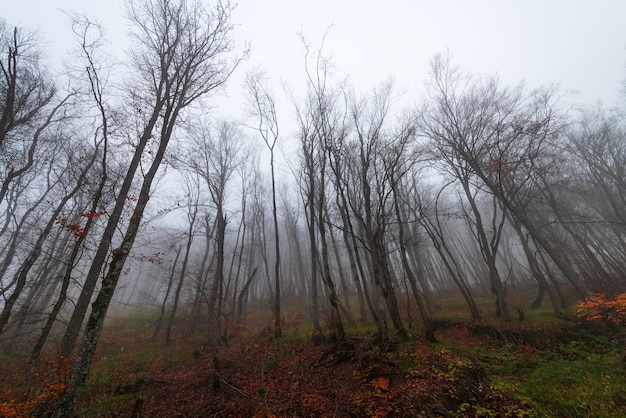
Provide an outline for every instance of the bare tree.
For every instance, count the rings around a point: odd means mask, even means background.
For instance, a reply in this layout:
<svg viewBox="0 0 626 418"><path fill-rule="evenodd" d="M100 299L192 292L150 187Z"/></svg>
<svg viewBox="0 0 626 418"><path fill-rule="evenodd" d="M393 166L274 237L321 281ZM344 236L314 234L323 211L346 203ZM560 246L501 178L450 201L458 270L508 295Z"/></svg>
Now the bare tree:
<svg viewBox="0 0 626 418"><path fill-rule="evenodd" d="M208 297L209 321L209 349L214 359L215 372L214 385L215 390L219 387L219 363L217 359L222 311L226 265L225 245L226 241L226 229L228 221L227 198L228 189L234 173L247 157L243 152L245 138L237 124L233 122L219 121L213 127L200 123L199 128L191 131L190 147L186 150L184 158L181 162L182 166L189 171L205 184L209 194L211 203L215 210L215 273Z"/></svg>
<svg viewBox="0 0 626 418"><path fill-rule="evenodd" d="M415 136L416 128L414 118L412 117L401 125L386 151L385 169L389 178L390 187L393 194L393 205L396 217L400 257L403 269L410 285L425 329L425 336L429 342L436 342L433 324L428 311L423 290L419 289L417 276L410 263L407 246L409 229L403 203L403 189L401 185L409 172L413 170L416 163L415 152L411 152L411 148L415 145Z"/></svg>
<svg viewBox="0 0 626 418"><path fill-rule="evenodd" d="M0 203L4 200L9 184L32 167L35 162L35 154L40 144L42 134L56 119L55 114L59 111L66 100L62 100L51 111L49 107L56 94L56 90L48 75L43 71L39 57L39 44L36 36L16 26L11 32L4 21L0 19L0 157Z"/></svg>
<svg viewBox="0 0 626 418"><path fill-rule="evenodd" d="M296 109L301 160L298 168L294 170L298 178L298 184L306 219L309 242L310 269L309 288L311 304L311 317L314 328L313 338L317 343L321 342L323 335L320 320L318 279L321 278L324 285L322 291L327 293L330 305L330 320L331 340L337 342L339 348L345 342L346 338L341 317L342 312L349 314L347 302L347 285L340 264L340 258L335 251L337 269L331 269L329 238L334 250L337 247L333 233L332 182L331 160L330 155L335 144L344 142L349 129L346 100L343 83L335 83L332 79L332 67L330 61L322 55L323 44L329 31L322 38L322 45L316 53L311 52L309 43L302 34L299 35L305 51L304 66L307 84L307 93L302 104L291 94L290 98ZM340 301L334 276L337 272L344 289L344 305Z"/></svg>
<svg viewBox="0 0 626 418"><path fill-rule="evenodd" d="M300 109L300 104L293 99L296 110L299 128L300 149L302 161L301 174L298 179L300 186L307 225L307 230L309 242L309 260L310 270L309 289L311 302L310 315L314 327L313 337L321 343L322 331L319 310L318 270L317 233L315 225L316 213L315 198L316 200L317 178L319 169L317 162L320 152L316 145L313 124L312 111Z"/></svg>
<svg viewBox="0 0 626 418"><path fill-rule="evenodd" d="M47 317L39 336L32 349L29 361L27 372L24 392L29 393L35 369L35 367L45 343L50 333L60 311L65 303L67 296L67 292L71 282L71 275L84 241L91 228L95 216L91 216L96 212L92 210L91 212L81 212L87 219L86 225L72 231L76 241L68 245L71 249L70 253L61 269L62 273L61 287L59 295ZM94 148L90 150L91 155L78 154L68 161L69 167L68 172L73 172L72 167L80 167L80 160L86 160L86 162L76 175L74 185L60 201L58 208L62 209L65 204L83 189L84 185L87 181L87 177L92 173L92 167L97 161L99 154L99 143L96 143ZM60 211L55 211L52 218L49 222L50 226L52 222L58 223L59 215ZM40 239L44 237L49 230L47 227L42 233ZM36 252L42 250L36 246L33 250ZM90 209L94 209L93 204Z"/></svg>
<svg viewBox="0 0 626 418"><path fill-rule="evenodd" d="M394 209L390 198L392 194L390 173L385 168L385 152L387 147L391 146L392 136L387 127L389 116L394 99L392 83L387 81L362 100L353 100L351 107L351 118L354 124L355 136L352 148L354 153L348 165L352 178L352 191L348 191L352 214L362 232L361 241L369 257L369 264L372 270L372 279L377 290L382 296L394 327L403 338L409 336L400 316L392 273L388 255L388 248L390 241L387 236L393 217ZM379 328L385 343L385 333L384 315L379 314Z"/></svg>
<svg viewBox="0 0 626 418"><path fill-rule="evenodd" d="M571 158L565 172L569 181L557 183L551 190L551 204L559 216L566 218L562 225L576 241L581 253L588 261L591 271L597 273L595 283L589 283L598 291L615 293L624 288L624 279L626 272L626 260L624 256L626 248L626 171L626 128L624 124L624 115L622 111L598 108L585 111L569 130L565 150Z"/></svg>
<svg viewBox="0 0 626 418"><path fill-rule="evenodd" d="M564 114L560 112L555 103L559 96L553 88L543 88L527 93L523 87L509 88L501 87L497 78L474 78L464 75L452 66L450 56L439 55L432 61L432 79L429 91L430 102L423 113L423 134L444 145L447 153L463 163L469 174L480 186L494 195L500 202L503 208L521 223L533 239L549 256L579 293L584 294L578 272L559 245L548 236L532 213L542 189L540 173L546 173L556 166L558 154L553 146L562 134L564 125Z"/></svg>
<svg viewBox="0 0 626 418"><path fill-rule="evenodd" d="M480 184L476 184L472 169L467 162L460 158L458 152L446 141L435 135L431 136L436 139L433 144L426 145L426 149L432 150L433 158L435 164L439 163L443 173L450 175L459 183L462 189L465 201L469 206L469 211L461 199L461 212L478 244L481 251L481 256L487 266L490 286L496 301L496 314L505 320L509 318L506 291L506 285L503 281L498 270L497 256L504 223L506 218L500 207L496 198L482 192ZM483 210L480 203L482 196L492 201L490 211Z"/></svg>
<svg viewBox="0 0 626 418"><path fill-rule="evenodd" d="M473 296L471 288L466 277L465 269L462 268L458 259L450 247L450 239L446 238L445 229L442 222L442 216L440 206L440 198L445 189L452 183L447 183L442 186L433 198L428 198L426 193L414 191L412 194L414 200L410 206L416 212L414 216L422 226L424 230L428 235L446 270L461 293L474 319L480 319L481 316ZM418 189L414 183L413 189Z"/></svg>
<svg viewBox="0 0 626 418"><path fill-rule="evenodd" d="M178 276L178 282L174 294L173 304L170 310L167 325L165 329L165 344L169 345L172 339L171 335L172 329L179 304L184 282L187 274L187 269L191 252L191 248L196 234L200 198L201 194L200 183L200 176L197 172L196 173L183 174L187 198L186 206L187 228L185 232L186 244L185 242L184 254ZM176 259L178 258L179 248Z"/></svg>
<svg viewBox="0 0 626 418"><path fill-rule="evenodd" d="M274 321L274 334L275 338L280 338L282 334L281 327L281 303L280 299L281 293L280 266L280 237L277 210L275 171L275 155L274 151L278 140L279 130L275 99L270 91L266 88L263 74L259 72L255 73L249 73L246 79L250 103L250 111L258 124L256 128L269 150L270 154L271 187L272 191L272 211L274 227L275 255L274 278L274 301L273 305Z"/></svg>
<svg viewBox="0 0 626 418"><path fill-rule="evenodd" d="M137 46L131 54L137 76L135 80L133 94L137 104L135 112L145 115L145 123L140 130L136 149L117 197L115 207L110 216L99 251L104 256L94 260L89 274L99 275L114 233L119 224L121 212L127 203L127 196L149 140L156 141L156 150L142 179L138 199L119 246L114 250L99 293L94 303L77 356L73 364L69 381L53 417L75 416L79 397L90 368L107 310L126 260L135 240L151 191L151 187L182 112L193 103L214 91L226 82L239 61L228 61L228 56L233 49L230 16L232 9L229 5L219 4L211 11L198 2L154 0L131 2L129 9L130 18L134 24L133 36Z"/></svg>
<svg viewBox="0 0 626 418"><path fill-rule="evenodd" d="M98 49L102 41L101 28L83 17L75 16L72 23L74 33L80 45L80 51L87 81L87 90L86 95L91 96L97 112L95 119L99 123L93 134L95 150L98 154L100 170L97 174L92 176L97 180L93 181L89 178L84 180L87 190L91 185L91 203L82 213L87 215L87 220L67 262L67 266L65 270L61 294L53 311L50 315L49 320L54 321L56 315L62 306L72 273L81 253L81 249L87 237L91 235L96 225L97 218L106 212L99 210L102 204L104 189L109 178L108 174L110 135L110 112L104 98L107 81L100 72L101 64L97 57ZM82 322L83 316L94 289L96 280L94 279L90 282L86 280L70 322L74 324ZM69 346L73 346L73 339L66 349L62 347L61 351L66 354L70 352ZM77 336L80 325L69 326L70 331L76 329Z"/></svg>
<svg viewBox="0 0 626 418"><path fill-rule="evenodd" d="M159 315L155 329L155 330L151 338L153 342L155 341L162 327L164 318L166 313L166 309L167 305L174 282L177 264L183 247L179 244L176 248L175 253L170 272L168 276L166 290L162 300Z"/></svg>
<svg viewBox="0 0 626 418"><path fill-rule="evenodd" d="M245 317L247 309L247 303L250 293L250 289L254 282L258 270L256 254L259 253L257 234L259 234L260 223L257 218L264 216L264 210L258 194L262 193L261 186L261 175L258 169L258 164L255 162L250 169L249 176L249 186L246 196L242 197L246 200L245 208L251 208L246 210L247 215L244 219L246 230L250 230L247 248L247 260L245 270L247 276L245 281L237 298L236 315L237 321L241 323Z"/></svg>

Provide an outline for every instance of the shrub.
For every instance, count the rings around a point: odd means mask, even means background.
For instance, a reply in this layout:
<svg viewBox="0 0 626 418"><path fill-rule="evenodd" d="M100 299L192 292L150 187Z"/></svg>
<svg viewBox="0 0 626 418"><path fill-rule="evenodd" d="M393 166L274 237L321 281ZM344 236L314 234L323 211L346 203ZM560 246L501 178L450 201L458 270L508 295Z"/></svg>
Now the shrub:
<svg viewBox="0 0 626 418"><path fill-rule="evenodd" d="M618 296L612 301L607 299L605 295L601 294L592 294L576 306L579 316L588 320L602 320L622 327L626 326L626 292Z"/></svg>

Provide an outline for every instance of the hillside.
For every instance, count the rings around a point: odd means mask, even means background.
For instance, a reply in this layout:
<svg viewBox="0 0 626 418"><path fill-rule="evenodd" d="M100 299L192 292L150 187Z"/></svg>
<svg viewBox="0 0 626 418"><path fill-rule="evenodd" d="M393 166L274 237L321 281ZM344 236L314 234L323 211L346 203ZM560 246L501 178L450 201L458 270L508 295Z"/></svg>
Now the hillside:
<svg viewBox="0 0 626 418"><path fill-rule="evenodd" d="M525 322L470 321L452 316L440 316L435 319L437 343L432 344L421 338L419 329L412 329L414 335L407 342L396 338L382 347L376 344L373 326L353 324L349 331L349 343L340 347L329 342L313 345L309 325L298 320L291 322L280 341L251 329L239 328L218 351L220 372L216 375L212 356L204 351L202 335L176 340L168 346L151 340L151 316L139 315L114 321L109 324L98 348L98 357L87 384L80 411L80 416L189 417L359 416L446 417L474 416L483 417L583 416L608 417L626 416L626 372L612 330L579 320L561 321L545 320L537 313ZM14 362L5 364L2 374L2 413L32 413L33 404L15 402L23 365ZM39 376L45 382L50 376Z"/></svg>

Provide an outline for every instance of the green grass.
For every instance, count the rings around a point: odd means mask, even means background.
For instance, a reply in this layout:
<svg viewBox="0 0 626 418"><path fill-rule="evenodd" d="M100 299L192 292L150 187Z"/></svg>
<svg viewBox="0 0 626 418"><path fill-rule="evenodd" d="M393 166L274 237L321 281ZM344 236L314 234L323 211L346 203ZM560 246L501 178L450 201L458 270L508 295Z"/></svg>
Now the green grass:
<svg viewBox="0 0 626 418"><path fill-rule="evenodd" d="M297 327L288 327L282 331L282 335L281 339L290 342L306 343L311 337L313 333L313 327L312 323L304 323Z"/></svg>
<svg viewBox="0 0 626 418"><path fill-rule="evenodd" d="M557 319L554 310L550 308L542 308L544 307L533 310L525 310L524 312L526 320L529 321L541 323L549 322L553 322ZM563 312L564 316L568 317L575 313L572 309ZM517 317L514 312L512 317Z"/></svg>
<svg viewBox="0 0 626 418"><path fill-rule="evenodd" d="M365 333L370 334L376 334L378 331L376 324L372 322L368 322L366 323L362 323L356 326L345 327L346 335L352 335Z"/></svg>
<svg viewBox="0 0 626 418"><path fill-rule="evenodd" d="M145 342L113 355L101 356L94 364L87 380L84 392L81 412L81 416L91 417L110 416L117 411L128 411L129 407L139 396L150 390L150 382L158 378L159 370L175 370L186 360L192 357L193 345L173 343L169 346L164 346L162 342Z"/></svg>
<svg viewBox="0 0 626 418"><path fill-rule="evenodd" d="M586 358L577 360L567 359L545 361L540 364L526 376L522 378L517 387L519 394L528 398L537 416L605 417L611 417L626 416L626 395L624 391L626 387L626 375L618 355L612 356L604 354L590 354Z"/></svg>
<svg viewBox="0 0 626 418"><path fill-rule="evenodd" d="M439 335L439 343L433 346L452 352L456 356L465 357L486 370L490 380L490 387L500 393L506 393L532 408L531 417L626 417L626 369L618 344L610 338L592 330L580 328L572 334L567 332L560 336L557 331L563 326L572 324L556 320L553 311L547 307L526 313L526 321L522 323L515 321L509 323L513 330L519 329L554 336L554 341L544 346L532 346L521 344L507 344L489 337L478 337L476 342L463 341L464 337L446 337ZM491 317L479 322L492 326L508 328L501 322ZM437 315L438 320L456 320L454 313ZM466 316L464 320L456 322L469 324L473 322ZM564 342L563 338L571 338L573 334L573 341Z"/></svg>
<svg viewBox="0 0 626 418"><path fill-rule="evenodd" d="M554 350L529 350L524 347L508 344L497 347L474 347L471 352L487 370L492 380L492 387L513 395L529 404L533 409L532 417L615 417L626 416L626 371L616 344L603 337L586 337L585 341L573 341Z"/></svg>

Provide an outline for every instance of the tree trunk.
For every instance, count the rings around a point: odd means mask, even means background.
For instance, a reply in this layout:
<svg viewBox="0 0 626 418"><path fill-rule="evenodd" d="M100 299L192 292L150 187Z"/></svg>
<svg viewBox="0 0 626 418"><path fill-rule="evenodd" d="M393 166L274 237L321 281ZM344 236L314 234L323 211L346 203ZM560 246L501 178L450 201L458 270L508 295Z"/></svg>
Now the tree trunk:
<svg viewBox="0 0 626 418"><path fill-rule="evenodd" d="M193 242L195 225L198 209L198 199L193 203L190 198L190 211L188 215L189 223L189 227L187 233L187 241L185 251L185 255L183 259L178 283L175 292L173 305L170 314L165 335L165 345L169 345L171 342L171 332L175 317L178 307L180 296L182 290L191 248Z"/></svg>
<svg viewBox="0 0 626 418"><path fill-rule="evenodd" d="M164 121L160 134L160 143L151 165L144 177L136 205L130 219L120 247L113 251L108 271L103 279L100 291L96 299L92 305L92 309L82 341L79 348L79 352L72 366L70 377L53 418L61 418L75 415L84 384L91 367L97 343L101 333L104 320L126 260L136 238L142 218L150 197L151 187L162 161L180 109L178 108L170 109L169 118ZM124 180L124 184L129 183L129 187L137 167L136 165L131 165ZM151 139L154 124L149 123L144 130L141 138ZM120 193L116 200L116 208L125 204L127 195ZM107 227L112 223L113 214ZM108 237L105 231L104 241ZM90 272L95 269L93 263ZM155 121L159 113L154 116Z"/></svg>
<svg viewBox="0 0 626 418"><path fill-rule="evenodd" d="M393 201L398 223L398 237L400 254L403 267L411 288L418 307L419 313L425 328L425 336L429 342L437 342L434 332L434 327L426 309L426 307L422 299L422 295L417 286L417 280L413 272L409 263L407 252L405 234L405 220L400 208L400 196L397 183L392 174L391 179L391 184L394 195Z"/></svg>
<svg viewBox="0 0 626 418"><path fill-rule="evenodd" d="M523 233L522 228L520 223L514 219L510 219L513 227L517 233L522 244L522 248L526 257L532 275L539 285L540 291L535 300L531 305L531 309L535 309L539 308L543 294L547 292L549 297L552 308L557 318L562 319L564 318L555 294L541 271L539 264L529 245L528 238Z"/></svg>
<svg viewBox="0 0 626 418"><path fill-rule="evenodd" d="M225 240L226 220L222 211L221 204L218 204L216 218L217 225L216 244L216 266L214 279L210 291L208 304L209 314L209 341L209 349L212 354L216 355L219 343L220 329L220 321L221 313L218 306L220 289L224 279L224 250Z"/></svg>
<svg viewBox="0 0 626 418"><path fill-rule="evenodd" d="M121 186L118 193L113 211L109 215L108 221L86 277L82 290L76 303L65 333L62 339L59 352L61 356L69 357L74 350L74 346L80 332L85 315L103 267L106 261L113 237L118 227L132 184L135 174L141 161L142 156L154 129L165 101L159 101L156 105L136 148Z"/></svg>
<svg viewBox="0 0 626 418"><path fill-rule="evenodd" d="M275 178L274 157L273 146L271 152L270 164L271 174L272 198L272 211L274 226L275 254L274 283L275 291L273 308L274 318L274 338L281 338L282 334L281 327L281 298L280 261L280 237L277 213L276 191Z"/></svg>
<svg viewBox="0 0 626 418"><path fill-rule="evenodd" d="M321 169L321 180L320 184L317 210L318 214L318 226L320 237L322 264L322 273L324 280L329 292L329 297L331 308L330 322L337 344L341 345L346 342L346 337L341 318L339 308L340 304L334 283L331 274L330 269L327 240L326 235L326 221L324 216L326 203L325 192L325 159Z"/></svg>
<svg viewBox="0 0 626 418"><path fill-rule="evenodd" d="M166 308L169 297L174 280L176 266L178 261L178 259L182 250L182 246L179 246L176 253L168 280L166 291L162 302L160 310L159 318L156 325L155 330L151 338L152 341L156 341L158 334L160 331L163 323L163 319L165 315Z"/></svg>
<svg viewBox="0 0 626 418"><path fill-rule="evenodd" d="M75 186L72 190L61 199L29 254L24 261L17 272L14 280L15 286L9 298L5 299L4 308L0 316L0 334L3 332L9 320L13 306L21 294L26 282L29 272L39 257L42 251L44 243L53 227L57 222L60 214L68 201L79 191L82 186L82 181L91 165L89 165L82 173Z"/></svg>

